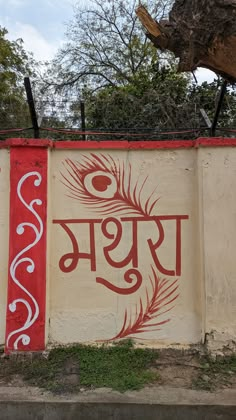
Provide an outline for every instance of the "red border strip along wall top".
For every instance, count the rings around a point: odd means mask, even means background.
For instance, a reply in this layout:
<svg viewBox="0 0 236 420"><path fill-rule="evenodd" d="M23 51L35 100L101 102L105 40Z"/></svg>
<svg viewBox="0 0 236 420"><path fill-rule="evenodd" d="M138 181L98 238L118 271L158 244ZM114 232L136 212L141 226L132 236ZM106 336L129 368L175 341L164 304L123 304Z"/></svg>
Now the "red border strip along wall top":
<svg viewBox="0 0 236 420"><path fill-rule="evenodd" d="M45 349L45 312L46 290L46 223L47 201L47 149L43 148L22 147L12 147L10 151L10 223L9 268L6 331L6 352L15 351L38 351Z"/></svg>
<svg viewBox="0 0 236 420"><path fill-rule="evenodd" d="M214 138L201 138L194 140L180 140L146 141L139 140L137 141L118 141L114 140L106 141L80 141L82 140L74 141L68 140L58 141L54 141L47 139L35 139L13 138L4 141L0 141L0 148L10 148L15 146L20 147L44 148L57 149L129 149L135 150L146 149L179 149L188 148L211 147L236 147L236 138L231 138L218 137Z"/></svg>

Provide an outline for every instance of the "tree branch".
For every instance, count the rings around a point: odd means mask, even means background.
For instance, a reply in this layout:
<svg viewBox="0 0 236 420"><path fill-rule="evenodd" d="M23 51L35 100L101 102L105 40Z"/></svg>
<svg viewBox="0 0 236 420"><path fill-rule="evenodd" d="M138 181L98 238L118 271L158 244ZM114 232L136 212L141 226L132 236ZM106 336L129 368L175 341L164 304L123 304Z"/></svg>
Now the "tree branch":
<svg viewBox="0 0 236 420"><path fill-rule="evenodd" d="M162 36L162 29L160 25L153 19L144 6L141 5L137 8L136 13L137 15L142 24L148 32L149 34L154 36L157 37Z"/></svg>
<svg viewBox="0 0 236 420"><path fill-rule="evenodd" d="M147 32L147 36L157 48L169 50L174 53L179 60L179 71L187 71L192 72L198 67L204 67L214 71L231 82L236 82L236 22L235 18L236 8L236 0L176 0L169 15L169 20L162 21L158 23L152 18L144 6L139 6L136 11L137 15Z"/></svg>

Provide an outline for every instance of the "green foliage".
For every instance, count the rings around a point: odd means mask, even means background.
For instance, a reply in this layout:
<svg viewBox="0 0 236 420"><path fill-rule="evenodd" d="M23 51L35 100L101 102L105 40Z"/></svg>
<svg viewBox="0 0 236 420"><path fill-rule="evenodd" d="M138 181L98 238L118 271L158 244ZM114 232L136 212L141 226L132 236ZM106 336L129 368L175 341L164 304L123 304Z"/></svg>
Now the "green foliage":
<svg viewBox="0 0 236 420"><path fill-rule="evenodd" d="M221 87L220 81L216 80L211 83L204 83L200 85L195 84L187 77L177 73L174 64L163 66L156 70L149 70L149 73L135 75L134 82L125 86L109 87L94 93L87 94L86 101L87 124L92 129L109 130L144 130L152 132L156 139L159 132L183 129L196 129L195 136L200 135L199 129L207 127L206 123L201 114L200 110L203 109L207 114L211 122L213 121L215 114ZM227 90L223 103L218 123L218 127L225 127L232 128L236 126L236 93L230 86ZM190 134L186 134L186 138L190 138ZM205 135L208 135L209 131L205 131ZM163 139L163 134L159 137Z"/></svg>
<svg viewBox="0 0 236 420"><path fill-rule="evenodd" d="M197 105L198 109L203 108L206 112L211 121L213 121L219 97L221 85L221 81L216 79L214 82L210 83L205 82L201 85L197 86L192 84L189 88L189 101ZM222 105L219 120L218 127L236 127L236 92L233 87L229 86L225 95Z"/></svg>
<svg viewBox="0 0 236 420"><path fill-rule="evenodd" d="M10 41L7 38L7 30L0 27L0 129L25 126L29 125L28 111L26 101L24 96L23 79L24 76L30 74L29 62L29 58L24 50L22 40Z"/></svg>
<svg viewBox="0 0 236 420"><path fill-rule="evenodd" d="M177 73L174 64L170 65L164 65L157 69L155 64L152 65L147 72L141 71L134 75L132 82L124 86L110 87L102 89L98 92L87 94L86 101L87 106L86 110L88 126L93 129L127 130L138 129L144 130L146 129L158 131L163 130L170 130L179 127L184 127L186 123L186 114L189 110L188 92L189 80L186 76L181 75Z"/></svg>
<svg viewBox="0 0 236 420"><path fill-rule="evenodd" d="M81 387L90 388L109 387L122 392L131 389L140 389L146 384L157 380L157 375L150 370L151 366L157 358L157 352L146 349L137 349L133 348L132 342L129 340L117 344L113 346L89 346L77 345L70 347L60 347L51 351L47 359L34 359L31 363L25 362L19 362L13 366L14 372L22 373L25 380L34 385L43 387L52 391L77 392ZM68 373L68 363L70 366L69 371L73 368L73 372L77 372L78 382L75 384L68 384L66 380Z"/></svg>

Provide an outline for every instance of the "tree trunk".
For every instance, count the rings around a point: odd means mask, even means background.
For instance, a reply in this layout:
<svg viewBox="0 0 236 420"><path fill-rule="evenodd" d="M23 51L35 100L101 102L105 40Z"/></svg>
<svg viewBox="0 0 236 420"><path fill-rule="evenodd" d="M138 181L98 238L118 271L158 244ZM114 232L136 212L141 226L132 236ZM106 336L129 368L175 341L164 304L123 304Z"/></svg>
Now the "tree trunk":
<svg viewBox="0 0 236 420"><path fill-rule="evenodd" d="M175 0L173 7L169 15L169 20L162 20L158 24L149 14L143 6L138 7L136 12L140 20L147 31L147 35L156 47L162 49L172 51L179 60L179 71L193 71L198 67L202 67L207 68L222 76L232 83L236 82L236 0Z"/></svg>

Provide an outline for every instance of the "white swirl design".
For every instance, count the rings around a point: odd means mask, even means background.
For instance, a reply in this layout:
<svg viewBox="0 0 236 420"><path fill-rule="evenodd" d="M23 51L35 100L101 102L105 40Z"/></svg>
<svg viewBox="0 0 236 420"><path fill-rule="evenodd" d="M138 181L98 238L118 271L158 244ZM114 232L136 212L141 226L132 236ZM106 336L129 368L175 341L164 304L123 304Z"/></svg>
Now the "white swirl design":
<svg viewBox="0 0 236 420"><path fill-rule="evenodd" d="M9 304L9 310L13 313L16 311L18 302L25 305L28 313L27 318L23 326L11 332L8 336L6 342L7 347L9 347L9 342L13 336L15 336L31 327L37 319L39 314L39 306L35 298L31 294L20 282L16 274L17 268L21 263L26 263L26 269L29 274L33 273L35 269L35 262L28 256L23 257L23 255L36 245L41 239L43 232L43 224L42 220L34 208L34 205L42 206L42 201L39 199L34 199L28 205L22 196L21 192L22 186L27 179L31 177L36 177L34 184L35 187L39 187L42 181L42 175L38 172L34 171L26 174L21 178L17 186L17 194L20 200L27 209L34 215L38 223L38 227L32 223L26 222L21 223L17 226L16 233L20 235L24 234L26 226L27 227L33 230L35 234L35 240L18 253L10 265L10 274L12 279L17 286L29 297L30 301L23 299L17 299ZM29 345L31 340L28 334L20 334L15 340L13 346L16 351L18 348L18 343L21 342L24 346Z"/></svg>

